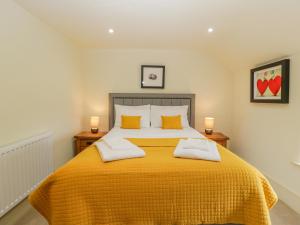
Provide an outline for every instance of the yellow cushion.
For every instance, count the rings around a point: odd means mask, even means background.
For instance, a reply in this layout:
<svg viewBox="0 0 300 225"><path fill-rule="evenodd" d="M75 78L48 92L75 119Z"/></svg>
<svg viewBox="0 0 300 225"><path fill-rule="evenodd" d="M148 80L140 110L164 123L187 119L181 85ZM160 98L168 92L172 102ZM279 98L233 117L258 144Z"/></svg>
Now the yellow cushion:
<svg viewBox="0 0 300 225"><path fill-rule="evenodd" d="M162 129L182 129L181 115L176 115L178 116L161 116L162 122Z"/></svg>
<svg viewBox="0 0 300 225"><path fill-rule="evenodd" d="M141 116L130 116L122 115L121 118L121 128L126 129L140 129L140 126Z"/></svg>

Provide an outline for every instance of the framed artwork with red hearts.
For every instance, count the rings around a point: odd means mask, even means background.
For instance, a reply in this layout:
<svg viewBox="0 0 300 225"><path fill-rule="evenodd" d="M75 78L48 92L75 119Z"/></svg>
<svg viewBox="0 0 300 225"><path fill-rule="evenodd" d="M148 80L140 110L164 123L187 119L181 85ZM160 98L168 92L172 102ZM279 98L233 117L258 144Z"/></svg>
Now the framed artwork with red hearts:
<svg viewBox="0 0 300 225"><path fill-rule="evenodd" d="M251 70L251 95L250 102L267 103L289 103L289 77L290 59L285 59L280 61L259 67Z"/></svg>

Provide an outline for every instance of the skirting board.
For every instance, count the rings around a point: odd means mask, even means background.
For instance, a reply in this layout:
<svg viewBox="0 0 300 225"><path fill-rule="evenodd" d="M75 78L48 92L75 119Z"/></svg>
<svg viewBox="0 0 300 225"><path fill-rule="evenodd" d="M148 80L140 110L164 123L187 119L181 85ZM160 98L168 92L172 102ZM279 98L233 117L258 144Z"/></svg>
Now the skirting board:
<svg viewBox="0 0 300 225"><path fill-rule="evenodd" d="M273 180L270 176L266 175L268 178L271 184L278 196L280 200L281 200L291 208L299 214L300 214L300 196L295 193L284 186Z"/></svg>

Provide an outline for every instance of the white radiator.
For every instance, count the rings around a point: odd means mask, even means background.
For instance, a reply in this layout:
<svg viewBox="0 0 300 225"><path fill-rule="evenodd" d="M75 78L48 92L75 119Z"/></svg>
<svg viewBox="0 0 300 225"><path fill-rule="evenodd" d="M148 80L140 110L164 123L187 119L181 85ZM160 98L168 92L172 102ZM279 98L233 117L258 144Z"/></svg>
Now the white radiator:
<svg viewBox="0 0 300 225"><path fill-rule="evenodd" d="M51 133L46 133L0 148L0 218L7 212L21 201L44 179L53 172L53 139Z"/></svg>

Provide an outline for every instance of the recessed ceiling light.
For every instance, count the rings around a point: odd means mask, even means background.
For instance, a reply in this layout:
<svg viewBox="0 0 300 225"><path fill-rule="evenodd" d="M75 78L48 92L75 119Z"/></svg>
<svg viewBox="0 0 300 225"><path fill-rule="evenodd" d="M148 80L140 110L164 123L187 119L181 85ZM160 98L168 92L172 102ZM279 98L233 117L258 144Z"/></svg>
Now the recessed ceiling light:
<svg viewBox="0 0 300 225"><path fill-rule="evenodd" d="M211 33L215 30L212 28L208 28L208 32Z"/></svg>
<svg viewBox="0 0 300 225"><path fill-rule="evenodd" d="M108 33L113 34L114 32L114 31L111 27L108 31Z"/></svg>

